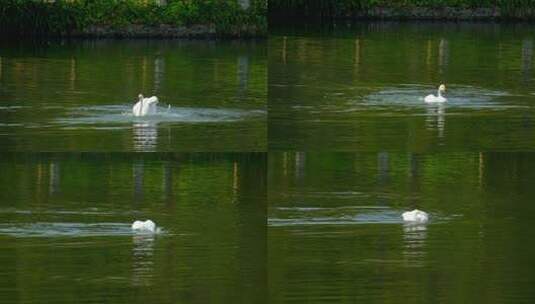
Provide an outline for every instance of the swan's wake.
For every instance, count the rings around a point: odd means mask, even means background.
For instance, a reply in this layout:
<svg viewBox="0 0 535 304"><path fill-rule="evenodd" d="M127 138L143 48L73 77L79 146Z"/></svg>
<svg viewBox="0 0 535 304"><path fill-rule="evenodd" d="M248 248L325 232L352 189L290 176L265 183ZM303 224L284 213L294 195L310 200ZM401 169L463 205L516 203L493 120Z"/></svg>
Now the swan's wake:
<svg viewBox="0 0 535 304"><path fill-rule="evenodd" d="M115 128L119 124L144 123L207 123L232 122L265 117L265 110L259 110L228 109L208 108L176 107L169 106L165 107L156 106L155 114L151 114L146 116L135 116L128 105L109 105L107 106L89 106L80 107L71 112L71 117L56 120L56 123L64 124L70 128L77 125L106 124L113 124Z"/></svg>

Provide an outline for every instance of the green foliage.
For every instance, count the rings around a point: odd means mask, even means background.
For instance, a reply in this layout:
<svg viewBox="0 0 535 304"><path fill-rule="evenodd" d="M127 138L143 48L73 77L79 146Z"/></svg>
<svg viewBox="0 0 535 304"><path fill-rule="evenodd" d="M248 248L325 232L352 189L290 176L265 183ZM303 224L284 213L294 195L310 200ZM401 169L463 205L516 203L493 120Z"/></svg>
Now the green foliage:
<svg viewBox="0 0 535 304"><path fill-rule="evenodd" d="M214 25L221 34L234 32L244 27L254 27L261 32L267 29L266 15L267 11L267 5L266 0L252 0L250 9L242 10L236 0L169 0L167 5L158 6L154 0L145 1L135 0L57 0L53 2L44 2L40 0L0 0L0 33L17 34L62 34L77 30L81 30L92 25L104 25L119 28L131 24L154 25L164 24L177 25L193 25L197 24Z"/></svg>
<svg viewBox="0 0 535 304"><path fill-rule="evenodd" d="M240 27L253 25L259 29L266 31L267 27L266 15L267 13L267 0L255 0L251 1L251 7L246 10L241 9L237 1L219 0L204 0L200 1L186 0L176 0L168 4L165 16L167 23L188 25L197 24L214 24L219 32L230 33L240 30Z"/></svg>
<svg viewBox="0 0 535 304"><path fill-rule="evenodd" d="M199 10L199 6L191 1L175 1L169 4L164 16L167 22L173 24L194 24L199 22L201 14Z"/></svg>

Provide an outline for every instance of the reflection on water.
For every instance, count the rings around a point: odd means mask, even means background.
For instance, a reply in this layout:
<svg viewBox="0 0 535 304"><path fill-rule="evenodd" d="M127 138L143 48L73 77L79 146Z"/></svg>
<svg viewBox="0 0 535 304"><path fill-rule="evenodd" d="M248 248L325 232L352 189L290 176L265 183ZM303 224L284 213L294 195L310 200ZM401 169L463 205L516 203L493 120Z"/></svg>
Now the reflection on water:
<svg viewBox="0 0 535 304"><path fill-rule="evenodd" d="M404 247L403 254L407 263L413 266L420 265L425 257L425 250L427 234L427 225L423 224L404 224L403 227L403 235Z"/></svg>
<svg viewBox="0 0 535 304"><path fill-rule="evenodd" d="M145 151L147 152L156 150L157 140L158 134L157 123L153 122L147 122L143 123L133 123L133 142L135 151Z"/></svg>
<svg viewBox="0 0 535 304"><path fill-rule="evenodd" d="M195 153L191 154L171 153L16 153L10 154L2 153L0 157L0 264L3 279L0 283L0 297L3 302L20 302L21 294L27 303L76 303L82 289L84 301L90 302L131 303L193 303L265 303L266 291L266 155L262 153L231 154L223 153ZM131 228L132 221L152 219L163 230L156 235L134 233Z"/></svg>
<svg viewBox="0 0 535 304"><path fill-rule="evenodd" d="M438 73L442 76L447 68L449 59L449 55L448 40L443 38L441 38L439 44L438 61L438 65L439 69Z"/></svg>
<svg viewBox="0 0 535 304"><path fill-rule="evenodd" d="M132 286L148 286L152 285L152 281L154 268L154 248L155 236L151 234L134 234L132 238L133 243L132 256L133 262L132 269Z"/></svg>
<svg viewBox="0 0 535 304"><path fill-rule="evenodd" d="M164 175L163 178L162 186L166 203L167 204L172 204L174 201L174 193L173 189L174 179L174 171L170 163L169 164L168 162L163 164Z"/></svg>
<svg viewBox="0 0 535 304"><path fill-rule="evenodd" d="M445 118L445 111L446 105L441 103L437 103L439 104L427 105L426 112L426 125L428 129L433 130L438 130L438 138L444 138Z"/></svg>
<svg viewBox="0 0 535 304"><path fill-rule="evenodd" d="M305 160L306 154L303 152L296 152L295 155L295 169L296 167L295 173L296 181L299 182L301 181L305 174L304 172L305 166Z"/></svg>
<svg viewBox="0 0 535 304"><path fill-rule="evenodd" d="M49 173L50 171L49 184L49 193L51 196L55 194L60 192L60 166L58 162L52 161L50 164Z"/></svg>
<svg viewBox="0 0 535 304"><path fill-rule="evenodd" d="M240 97L245 95L248 89L249 75L249 57L247 56L239 56L238 59L238 68L237 75L239 85L238 90L238 96Z"/></svg>
<svg viewBox="0 0 535 304"><path fill-rule="evenodd" d="M535 218L535 189L530 185L535 175L535 153L398 153L389 151L376 153L335 153L308 152L301 155L295 152L269 153L268 225L270 301L275 303L290 302L323 303L328 299L334 302L386 303L402 301L412 303L446 302L529 303L535 299L531 286L535 283L535 277L533 273L535 248L529 240L535 236L530 229ZM426 224L407 224L402 221L400 213L417 208L430 213L430 221ZM301 177L296 171L307 172Z"/></svg>
<svg viewBox="0 0 535 304"><path fill-rule="evenodd" d="M161 90L161 85L165 78L165 59L159 56L154 59L154 90L153 94L158 95L158 94Z"/></svg>
<svg viewBox="0 0 535 304"><path fill-rule="evenodd" d="M522 71L523 79L524 83L529 84L533 77L532 77L533 55L533 39L531 38L525 38L522 43Z"/></svg>
<svg viewBox="0 0 535 304"><path fill-rule="evenodd" d="M355 42L354 61L354 73L356 76L359 72L359 67L361 60L361 42L359 38L357 38L356 40L355 38Z"/></svg>
<svg viewBox="0 0 535 304"><path fill-rule="evenodd" d="M132 172L134 183L134 192L133 190L134 196L134 201L138 202L142 202L144 197L144 165L142 161L143 160L136 160L133 164Z"/></svg>

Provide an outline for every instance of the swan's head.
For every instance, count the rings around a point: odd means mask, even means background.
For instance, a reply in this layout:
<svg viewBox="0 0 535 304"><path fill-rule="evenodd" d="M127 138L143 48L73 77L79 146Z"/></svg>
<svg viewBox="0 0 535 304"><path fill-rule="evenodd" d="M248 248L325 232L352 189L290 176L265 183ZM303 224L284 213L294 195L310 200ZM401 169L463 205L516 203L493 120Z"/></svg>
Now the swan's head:
<svg viewBox="0 0 535 304"><path fill-rule="evenodd" d="M438 89L440 92L445 92L446 90L446 86L443 84L441 84Z"/></svg>
<svg viewBox="0 0 535 304"><path fill-rule="evenodd" d="M145 97L141 94L139 94L138 97L139 100L141 100Z"/></svg>

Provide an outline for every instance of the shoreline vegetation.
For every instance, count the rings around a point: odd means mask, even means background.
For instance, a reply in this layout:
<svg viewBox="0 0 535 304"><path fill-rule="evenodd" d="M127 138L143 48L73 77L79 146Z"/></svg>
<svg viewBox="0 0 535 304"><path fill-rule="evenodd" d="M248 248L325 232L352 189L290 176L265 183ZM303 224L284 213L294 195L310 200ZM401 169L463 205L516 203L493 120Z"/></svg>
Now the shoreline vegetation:
<svg viewBox="0 0 535 304"><path fill-rule="evenodd" d="M15 37L25 36L111 38L247 38L263 37L267 35L267 0L77 0L0 0L0 34Z"/></svg>
<svg viewBox="0 0 535 304"><path fill-rule="evenodd" d="M424 20L465 21L530 21L535 20L535 0L394 0L339 0L335 1L325 0L269 0L269 17L270 23L294 23L298 20L306 19L327 21L332 20Z"/></svg>

